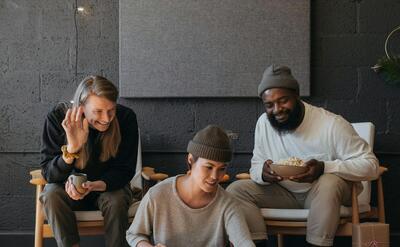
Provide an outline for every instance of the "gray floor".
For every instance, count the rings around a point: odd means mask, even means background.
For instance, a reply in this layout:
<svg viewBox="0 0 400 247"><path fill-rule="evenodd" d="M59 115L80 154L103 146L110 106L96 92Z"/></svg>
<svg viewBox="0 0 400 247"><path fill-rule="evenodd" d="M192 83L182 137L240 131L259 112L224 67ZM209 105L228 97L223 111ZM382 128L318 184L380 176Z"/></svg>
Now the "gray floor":
<svg viewBox="0 0 400 247"><path fill-rule="evenodd" d="M23 234L25 235L9 234L10 235L0 233L0 246L25 247L34 247L34 235ZM104 247L104 240L103 236L95 236L91 237L81 237L81 247L94 247L92 246L100 247ZM288 236L284 238L285 247L307 247L304 236ZM351 247L351 239L347 237L337 237L335 240L334 247ZM400 246L400 236L395 236L391 235L391 246ZM57 247L56 243L54 239L46 239L44 243L44 247ZM270 247L277 246L275 237L271 236L268 245Z"/></svg>
<svg viewBox="0 0 400 247"><path fill-rule="evenodd" d="M23 247L33 247L34 245L34 236L32 235L4 235L0 234L0 246ZM104 240L103 236L95 236L91 237L82 237L80 246L83 247L94 247L92 246L100 247L104 247ZM57 247L57 245L54 239L53 238L51 239L45 239L44 243L44 247Z"/></svg>

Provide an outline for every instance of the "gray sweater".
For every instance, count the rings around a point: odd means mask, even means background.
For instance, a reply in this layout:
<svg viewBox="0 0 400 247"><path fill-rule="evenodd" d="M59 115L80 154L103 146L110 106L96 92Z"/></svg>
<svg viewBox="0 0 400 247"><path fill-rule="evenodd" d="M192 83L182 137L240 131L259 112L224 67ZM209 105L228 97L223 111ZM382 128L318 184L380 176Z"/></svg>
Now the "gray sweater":
<svg viewBox="0 0 400 247"><path fill-rule="evenodd" d="M219 186L215 198L206 206L202 208L196 209L191 208L184 203L177 193L176 186L177 176L165 180L159 184L151 188L141 202L132 224L128 230L126 236L128 243L132 246L136 246L140 241L145 240L153 239L154 244L160 243L170 247L190 246L195 247L218 246L225 246L228 240L235 246L243 247L250 246L254 246L247 226L244 218L239 210L237 203L224 189Z"/></svg>

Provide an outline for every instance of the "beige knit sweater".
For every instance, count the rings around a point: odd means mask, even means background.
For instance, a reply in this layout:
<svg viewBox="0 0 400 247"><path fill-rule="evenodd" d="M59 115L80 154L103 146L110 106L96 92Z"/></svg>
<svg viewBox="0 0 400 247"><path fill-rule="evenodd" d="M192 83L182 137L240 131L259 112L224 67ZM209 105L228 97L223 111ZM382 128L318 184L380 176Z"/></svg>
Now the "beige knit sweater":
<svg viewBox="0 0 400 247"><path fill-rule="evenodd" d="M176 183L177 177L170 178L151 188L141 202L132 224L128 230L126 237L130 246L136 246L140 241L153 239L154 244L160 243L170 247L190 246L195 247L218 246L225 246L228 240L235 246L245 247L248 246L254 246L248 228L236 202L223 188L219 187L215 197L207 206L199 209L195 209L191 208L184 203L179 196L176 189Z"/></svg>

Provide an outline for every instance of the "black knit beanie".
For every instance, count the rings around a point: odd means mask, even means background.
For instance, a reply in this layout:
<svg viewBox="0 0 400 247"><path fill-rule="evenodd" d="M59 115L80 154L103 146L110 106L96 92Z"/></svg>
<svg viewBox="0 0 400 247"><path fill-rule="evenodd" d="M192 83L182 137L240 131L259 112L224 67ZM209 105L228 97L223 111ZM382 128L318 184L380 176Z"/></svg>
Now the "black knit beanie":
<svg viewBox="0 0 400 247"><path fill-rule="evenodd" d="M281 66L273 64L267 68L264 72L262 79L258 87L258 95L261 97L264 92L268 89L275 88L284 88L291 89L299 93L299 85L296 79L292 76L290 68L286 66Z"/></svg>
<svg viewBox="0 0 400 247"><path fill-rule="evenodd" d="M217 126L213 125L209 125L201 130L197 132L193 139L189 143L187 148L187 152L195 156L219 162L223 162L225 163L231 161L232 157L232 150L229 137L223 129Z"/></svg>

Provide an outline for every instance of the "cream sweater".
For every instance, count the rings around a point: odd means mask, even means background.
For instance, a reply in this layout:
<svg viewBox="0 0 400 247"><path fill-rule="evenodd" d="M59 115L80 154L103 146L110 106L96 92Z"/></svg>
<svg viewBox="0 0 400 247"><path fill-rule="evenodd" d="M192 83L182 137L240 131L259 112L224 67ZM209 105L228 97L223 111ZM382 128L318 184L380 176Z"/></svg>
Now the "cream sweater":
<svg viewBox="0 0 400 247"><path fill-rule="evenodd" d="M219 246L224 247L229 240L235 246L245 247L254 245L244 218L240 212L235 200L219 186L215 198L206 206L199 209L195 209L191 208L184 203L179 196L176 189L176 183L177 177L172 177L151 188L141 202L132 224L128 230L126 237L130 246L136 246L140 241L145 240L153 239L154 244L160 243L170 247L188 246L193 247Z"/></svg>
<svg viewBox="0 0 400 247"><path fill-rule="evenodd" d="M375 179L378 175L378 161L372 151L370 146L361 138L357 134L350 124L340 116L332 113L321 108L303 102L305 106L305 114L304 119L300 126L293 132L284 134L280 134L271 126L265 112L260 116L257 122L255 132L255 141L251 166L250 173L252 180L260 184L269 184L262 180L262 171L264 162L268 159L276 161L290 157L295 157L305 160L316 159L325 163L325 173L333 173L347 180L354 181L361 181ZM279 183L291 192L306 192L311 188L311 184L307 183L299 183L288 180L285 180Z"/></svg>

